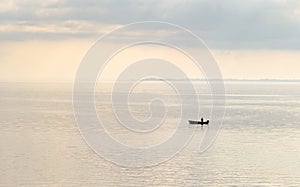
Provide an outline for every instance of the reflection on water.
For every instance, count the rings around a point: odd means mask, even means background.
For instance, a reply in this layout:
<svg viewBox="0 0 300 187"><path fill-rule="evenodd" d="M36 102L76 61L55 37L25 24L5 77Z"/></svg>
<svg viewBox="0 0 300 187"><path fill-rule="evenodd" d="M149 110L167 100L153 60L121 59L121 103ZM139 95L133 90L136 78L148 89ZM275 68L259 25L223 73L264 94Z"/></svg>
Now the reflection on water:
<svg viewBox="0 0 300 187"><path fill-rule="evenodd" d="M196 135L185 149L170 160L155 167L139 168L127 168L118 166L107 161L96 154L89 148L80 135L73 116L71 98L72 84L49 84L0 83L0 186L33 185L44 186L76 186L80 185L91 186L133 186L154 186L158 185L171 186L215 186L232 185L247 186L251 185L258 186L265 185L300 186L300 96L299 83L235 83L226 85L228 94L226 104L226 114L224 124L214 144L207 152L200 154L196 151L199 145L199 139L206 127L200 128L187 125L187 129L196 128ZM170 124L176 117L176 103L171 103L177 99L169 96L171 114ZM139 117L144 117L143 106L138 110L133 108L132 111ZM108 111L103 102L96 106L100 112ZM118 137L130 143L135 143L123 137L122 132ZM147 137L141 145L148 144ZM160 132L157 136L162 138L164 133ZM204 103L208 100L203 94ZM147 97L143 94L136 97ZM167 125L165 132L169 131ZM153 94L157 94L154 88Z"/></svg>

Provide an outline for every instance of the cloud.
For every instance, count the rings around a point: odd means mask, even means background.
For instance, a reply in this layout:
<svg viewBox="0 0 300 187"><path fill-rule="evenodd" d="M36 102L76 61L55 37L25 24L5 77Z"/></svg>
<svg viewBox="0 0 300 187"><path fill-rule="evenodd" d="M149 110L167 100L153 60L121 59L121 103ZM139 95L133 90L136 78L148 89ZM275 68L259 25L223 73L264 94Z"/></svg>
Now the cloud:
<svg viewBox="0 0 300 187"><path fill-rule="evenodd" d="M155 1L109 0L98 1L94 0L66 0L62 1L54 0L37 1L29 0L24 1L18 0L14 1L8 0L4 0L0 7L0 40L23 39L31 39L37 37L47 39L47 38L82 37L97 37L111 29L121 25L137 21L154 20L170 22L183 26L193 31L207 42L210 47L222 49L300 49L300 2L296 0L229 0L225 1L217 0L182 1L172 0Z"/></svg>
<svg viewBox="0 0 300 187"><path fill-rule="evenodd" d="M60 22L54 21L45 22L23 21L16 21L12 23L14 24L8 23L4 23L0 25L0 40L4 41L7 40L13 40L36 39L57 39L80 38L87 38L93 36L97 36L110 31L118 27L120 25L108 24L102 24L93 22L72 20L66 20L64 21L58 21Z"/></svg>
<svg viewBox="0 0 300 187"><path fill-rule="evenodd" d="M242 1L231 0L227 1L195 1L184 4L180 7L186 7L178 12L172 9L166 13L166 18L197 31L202 31L202 35L210 45L216 46L219 48L271 48L275 49L284 48L299 48L300 40L300 19L299 14L296 14L299 6L298 1L255 1Z"/></svg>

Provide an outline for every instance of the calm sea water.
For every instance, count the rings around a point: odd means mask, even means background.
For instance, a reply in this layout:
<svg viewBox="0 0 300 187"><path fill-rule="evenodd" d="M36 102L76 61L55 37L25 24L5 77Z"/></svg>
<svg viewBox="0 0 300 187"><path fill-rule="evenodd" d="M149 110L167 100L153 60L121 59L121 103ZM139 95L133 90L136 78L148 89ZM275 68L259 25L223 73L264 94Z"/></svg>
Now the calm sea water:
<svg viewBox="0 0 300 187"><path fill-rule="evenodd" d="M198 139L193 139L187 147L170 160L153 167L138 168L122 167L105 160L90 149L81 136L74 119L72 104L72 85L59 83L0 83L0 186L123 186L262 186L300 186L300 83L237 83L226 83L226 113L223 126L216 140L210 149L201 154L196 150L199 143ZM131 110L140 118L147 117L149 111L138 103L149 94L163 95L164 91L161 86L154 85L141 88L140 93L148 94L136 94L136 107ZM105 107L108 103L99 102L97 108L99 112L109 112ZM176 97L168 96L164 99L171 105L176 106ZM140 145L136 142L132 142L121 133L119 137L128 143ZM174 112L168 112L171 119L176 120L177 113L175 109ZM196 133L201 134L204 128L196 128ZM164 131L158 136L163 137ZM106 120L110 120L109 113ZM200 89L204 86L199 84ZM143 145L150 143L146 141Z"/></svg>

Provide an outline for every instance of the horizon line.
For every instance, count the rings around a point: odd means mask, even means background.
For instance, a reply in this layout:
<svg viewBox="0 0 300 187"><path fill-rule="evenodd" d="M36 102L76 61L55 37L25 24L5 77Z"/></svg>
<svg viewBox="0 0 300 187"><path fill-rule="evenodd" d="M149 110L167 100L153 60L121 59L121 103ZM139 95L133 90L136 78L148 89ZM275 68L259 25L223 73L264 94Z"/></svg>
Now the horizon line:
<svg viewBox="0 0 300 187"><path fill-rule="evenodd" d="M234 78L216 79L203 79L199 78L187 79L183 79L177 78L179 79L174 78L168 79L148 78L150 79L144 79L144 81L152 81L154 82L163 80L174 81L182 82L187 81L199 82L214 81L233 82L300 82L300 79L272 79L268 78L256 79L244 79ZM0 83L74 83L74 81L0 81ZM121 80L123 81L118 80L121 82L127 82L136 81L134 80ZM114 82L114 80L101 80L104 82ZM82 83L90 83L87 81L82 81Z"/></svg>

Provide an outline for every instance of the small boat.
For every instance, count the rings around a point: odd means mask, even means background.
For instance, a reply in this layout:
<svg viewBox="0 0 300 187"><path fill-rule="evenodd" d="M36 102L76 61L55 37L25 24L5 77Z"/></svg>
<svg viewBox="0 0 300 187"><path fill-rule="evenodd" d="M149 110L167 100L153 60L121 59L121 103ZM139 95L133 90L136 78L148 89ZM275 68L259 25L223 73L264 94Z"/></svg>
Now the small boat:
<svg viewBox="0 0 300 187"><path fill-rule="evenodd" d="M203 118L201 118L201 121L188 120L189 122L189 124L194 124L207 125L209 124L209 120L203 121Z"/></svg>

